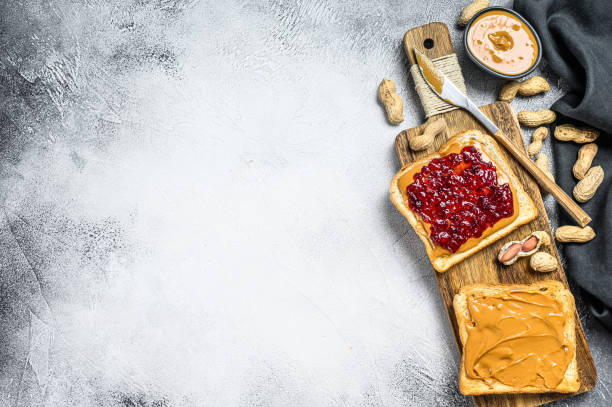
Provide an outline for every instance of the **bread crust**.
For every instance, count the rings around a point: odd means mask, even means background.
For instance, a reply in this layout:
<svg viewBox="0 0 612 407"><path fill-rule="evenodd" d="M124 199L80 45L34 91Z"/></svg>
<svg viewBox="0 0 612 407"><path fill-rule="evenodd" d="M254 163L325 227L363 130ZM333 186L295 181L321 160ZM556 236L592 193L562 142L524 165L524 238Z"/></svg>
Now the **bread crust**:
<svg viewBox="0 0 612 407"><path fill-rule="evenodd" d="M507 290L517 290L535 292L541 292L556 299L561 303L566 320L563 334L576 350L575 320L575 306L573 294L560 282L549 280L531 284L475 284L462 287L458 294L454 296L453 305L457 321L462 348L466 345L468 336L467 325L471 320L467 302L468 296L475 293L489 295L494 295ZM462 394L469 395L524 393L546 393L550 392L571 393L578 391L580 384L577 366L576 351L575 351L562 380L556 388L550 389L545 386L527 386L520 389L497 382L491 388L482 380L471 379L466 375L464 355L462 350L459 378L459 388Z"/></svg>
<svg viewBox="0 0 612 407"><path fill-rule="evenodd" d="M419 229L420 217L409 208L403 192L399 186L401 177L426 160L430 160L439 157L438 153L431 154L424 158L404 166L392 179L390 189L390 199L396 207L406 218L425 245L426 250L434 269L440 272L444 272L454 265L507 235L520 226L525 224L536 218L538 213L535 205L524 189L501 152L500 148L493 138L477 130L469 130L458 134L448 140L441 149L459 139L480 143L486 153L492 160L497 168L505 173L517 194L518 209L519 213L513 222L483 238L474 246L464 251L439 255L434 254L434 246L430 239L428 234Z"/></svg>

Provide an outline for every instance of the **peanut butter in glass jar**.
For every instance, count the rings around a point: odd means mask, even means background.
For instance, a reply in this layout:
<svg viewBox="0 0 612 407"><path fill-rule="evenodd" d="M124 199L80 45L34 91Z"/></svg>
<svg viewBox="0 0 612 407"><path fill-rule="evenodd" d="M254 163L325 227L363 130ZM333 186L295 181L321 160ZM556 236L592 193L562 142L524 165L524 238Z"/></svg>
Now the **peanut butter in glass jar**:
<svg viewBox="0 0 612 407"><path fill-rule="evenodd" d="M477 16L469 26L466 36L466 46L473 57L484 66L503 75L513 76L523 74L530 70L538 60L540 50L536 36L532 28L516 15L503 9L490 9Z"/></svg>

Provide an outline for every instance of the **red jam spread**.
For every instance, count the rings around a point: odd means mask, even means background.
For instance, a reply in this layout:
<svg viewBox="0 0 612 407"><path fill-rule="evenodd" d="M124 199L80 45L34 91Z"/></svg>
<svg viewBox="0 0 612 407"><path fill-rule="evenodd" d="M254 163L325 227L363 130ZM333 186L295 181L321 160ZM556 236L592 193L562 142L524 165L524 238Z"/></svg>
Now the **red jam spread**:
<svg viewBox="0 0 612 407"><path fill-rule="evenodd" d="M498 185L496 167L490 161L484 161L480 152L474 146L466 146L458 153L453 153L432 160L414 175L412 184L408 185L406 189L410 209L421 216L422 220L430 225L430 239L436 245L454 253L470 238L479 238L487 228L492 226L501 219L512 216L514 212L512 191L508 183Z"/></svg>

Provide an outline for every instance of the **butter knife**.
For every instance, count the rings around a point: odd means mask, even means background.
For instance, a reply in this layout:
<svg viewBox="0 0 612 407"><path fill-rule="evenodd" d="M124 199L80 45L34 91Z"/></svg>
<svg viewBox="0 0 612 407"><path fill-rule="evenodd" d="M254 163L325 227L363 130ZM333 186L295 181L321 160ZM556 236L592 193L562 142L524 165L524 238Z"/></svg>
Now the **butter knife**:
<svg viewBox="0 0 612 407"><path fill-rule="evenodd" d="M509 152L535 179L546 191L550 192L561 205L576 221L582 228L592 220L557 184L532 162L525 152L520 149L489 119L467 95L463 93L438 69L434 65L431 60L415 48L414 51L419 68L425 80L431 88L440 98L453 105L467 110L490 132L496 140L506 148Z"/></svg>

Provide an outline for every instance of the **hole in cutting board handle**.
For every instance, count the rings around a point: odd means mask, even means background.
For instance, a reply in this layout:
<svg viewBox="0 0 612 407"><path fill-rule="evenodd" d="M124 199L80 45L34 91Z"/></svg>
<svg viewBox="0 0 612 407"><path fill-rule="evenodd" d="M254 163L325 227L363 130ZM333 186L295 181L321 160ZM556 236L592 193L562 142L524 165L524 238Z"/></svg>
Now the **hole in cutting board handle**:
<svg viewBox="0 0 612 407"><path fill-rule="evenodd" d="M434 44L434 40L430 38L428 38L424 40L423 44L426 49L429 49L433 48Z"/></svg>

